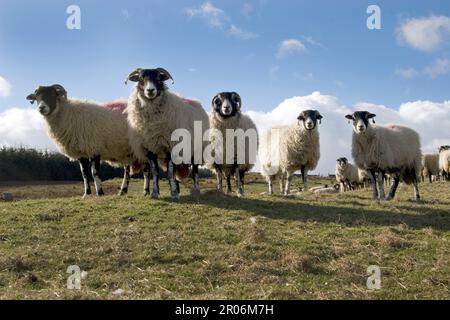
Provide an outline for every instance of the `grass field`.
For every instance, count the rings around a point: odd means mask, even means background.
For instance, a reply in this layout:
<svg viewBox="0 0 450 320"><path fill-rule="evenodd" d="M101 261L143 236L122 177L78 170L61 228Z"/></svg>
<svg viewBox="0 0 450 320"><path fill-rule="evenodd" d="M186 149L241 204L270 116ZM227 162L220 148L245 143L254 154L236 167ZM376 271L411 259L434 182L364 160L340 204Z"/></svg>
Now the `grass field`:
<svg viewBox="0 0 450 320"><path fill-rule="evenodd" d="M411 202L412 192L410 187L400 186L397 200L387 203L372 202L368 189L340 195L316 195L309 193L286 197L262 195L267 186L254 176L244 199L216 194L212 181L203 181L201 197L190 196L185 186L180 203L172 203L169 199L165 181L161 200L146 199L141 195L142 181L132 181L130 194L125 197L114 196L120 180L106 182L107 197L81 199L82 184L20 185L0 186L0 192L11 192L15 198L14 202L0 202L0 298L53 299L182 299L402 299L450 299L450 183L421 184L422 203ZM77 265L88 274L81 281L81 290L69 290L66 286L68 265ZM366 269L370 264L381 267L381 290L369 290L366 286ZM326 182L315 180L310 186Z"/></svg>

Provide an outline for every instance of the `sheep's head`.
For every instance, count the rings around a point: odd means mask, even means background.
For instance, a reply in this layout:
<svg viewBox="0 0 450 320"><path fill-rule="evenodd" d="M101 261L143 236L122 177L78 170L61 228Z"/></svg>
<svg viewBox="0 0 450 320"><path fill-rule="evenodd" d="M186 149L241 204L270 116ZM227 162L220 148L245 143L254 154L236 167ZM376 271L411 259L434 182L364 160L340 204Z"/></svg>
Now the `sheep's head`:
<svg viewBox="0 0 450 320"><path fill-rule="evenodd" d="M148 100L152 100L160 96L162 92L167 89L165 82L170 79L173 81L172 77L168 71L162 68L150 69L142 69L138 68L129 74L125 83L129 82L127 81L137 82L137 87L140 94Z"/></svg>
<svg viewBox="0 0 450 320"><path fill-rule="evenodd" d="M338 165L343 168L346 166L347 166L348 162L348 159L344 157L340 157L342 158L339 158L336 160Z"/></svg>
<svg viewBox="0 0 450 320"><path fill-rule="evenodd" d="M239 94L235 92L221 92L216 95L212 100L212 110L218 115L223 118L229 118L234 116L241 112L241 107L242 101Z"/></svg>
<svg viewBox="0 0 450 320"><path fill-rule="evenodd" d="M439 151L439 153L444 152L442 151L450 150L450 146L448 145L443 145L445 146L440 146Z"/></svg>
<svg viewBox="0 0 450 320"><path fill-rule="evenodd" d="M316 128L318 122L320 125L323 118L323 116L316 110L306 110L301 112L297 119L300 122L298 123L302 122L303 126L306 130L312 130Z"/></svg>
<svg viewBox="0 0 450 320"><path fill-rule="evenodd" d="M353 121L353 129L355 133L360 134L364 133L366 131L370 124L369 125L369 121L371 118L374 124L376 122L372 119L376 117L376 115L366 111L357 111L350 115L346 115L346 118L350 121L348 122Z"/></svg>
<svg viewBox="0 0 450 320"><path fill-rule="evenodd" d="M54 113L57 109L62 99L67 99L67 93L63 86L59 85L60 84L56 84L51 86L39 86L32 94L28 95L26 99L30 101L33 104L36 100L39 112L44 116L48 116Z"/></svg>

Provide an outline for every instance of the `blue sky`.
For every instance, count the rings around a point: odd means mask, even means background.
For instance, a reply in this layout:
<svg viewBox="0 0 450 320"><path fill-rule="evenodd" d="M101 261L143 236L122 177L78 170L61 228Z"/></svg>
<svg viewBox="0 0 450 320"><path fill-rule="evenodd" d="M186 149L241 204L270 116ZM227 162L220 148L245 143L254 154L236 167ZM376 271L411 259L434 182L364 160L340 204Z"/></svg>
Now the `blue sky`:
<svg viewBox="0 0 450 320"><path fill-rule="evenodd" d="M1 0L0 5L0 76L7 80L11 87L9 94L0 98L0 111L12 107L27 106L24 97L39 84L62 83L71 95L103 101L128 96L131 88L124 85L125 76L135 67L163 67L169 70L175 78L175 84L170 86L172 90L186 96L199 98L208 110L211 97L218 91L235 90L243 97L244 107L250 110L269 111L285 99L297 95L307 95L314 91L337 96L342 103L349 105L365 101L397 108L402 102L420 100L444 101L449 99L450 79L445 65L442 74L432 76L423 70L432 65L450 59L449 46L443 38L439 46L431 51L425 51L397 41L396 29L409 19L434 16L450 16L450 3L446 1L416 1L412 0L384 1L271 1L267 0L247 1L228 0L224 1L49 1ZM381 9L382 30L369 30L366 26L366 7L376 3ZM66 25L66 9L71 3L81 7L81 30L67 30ZM277 54L282 42L291 39L297 40L286 54Z"/></svg>

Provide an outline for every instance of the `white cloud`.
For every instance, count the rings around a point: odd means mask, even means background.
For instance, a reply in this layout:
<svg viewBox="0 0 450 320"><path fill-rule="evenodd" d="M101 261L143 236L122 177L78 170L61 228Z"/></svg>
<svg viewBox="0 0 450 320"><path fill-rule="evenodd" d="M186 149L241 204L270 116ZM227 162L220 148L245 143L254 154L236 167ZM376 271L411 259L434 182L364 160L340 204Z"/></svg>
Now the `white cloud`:
<svg viewBox="0 0 450 320"><path fill-rule="evenodd" d="M397 38L398 42L419 50L427 52L432 52L441 46L445 41L449 39L450 33L450 17L444 16L431 16L427 17L417 18L410 19L402 23L396 30Z"/></svg>
<svg viewBox="0 0 450 320"><path fill-rule="evenodd" d="M367 110L377 114L376 121L381 124L396 123L407 125L418 131L421 136L423 152L437 152L437 148L443 144L450 144L450 138L446 130L437 130L437 126L444 128L450 128L450 101L440 103L428 101L419 101L404 103L396 110L380 105L364 102L358 103L352 107L348 107L340 103L336 96L324 95L319 92L315 92L306 96L299 96L287 99L270 112L251 111L247 112L257 125L260 134L271 127L283 125L295 125L298 114L305 109L318 109L324 117L322 124L319 128L321 138L321 157L316 173L325 174L334 172L335 161L338 157L345 156L351 159L351 143L352 129L345 118L345 115L357 110Z"/></svg>
<svg viewBox="0 0 450 320"><path fill-rule="evenodd" d="M450 73L450 61L446 59L436 59L433 63L428 66L427 65L424 69L424 73L433 79L439 77L437 76L445 75Z"/></svg>
<svg viewBox="0 0 450 320"><path fill-rule="evenodd" d="M205 2L198 8L186 8L185 10L186 14L192 17L199 16L207 20L209 26L213 28L223 29L224 25L228 18L223 10L216 7L210 2Z"/></svg>
<svg viewBox="0 0 450 320"><path fill-rule="evenodd" d="M12 88L10 83L4 78L0 76L0 97L8 97L11 93L11 88Z"/></svg>
<svg viewBox="0 0 450 320"><path fill-rule="evenodd" d="M280 43L278 48L277 55L278 58L282 58L295 53L305 52L306 51L306 47L305 46L300 40L296 39L288 39L284 40Z"/></svg>
<svg viewBox="0 0 450 320"><path fill-rule="evenodd" d="M412 79L418 76L419 74L419 72L413 68L409 68L405 69L397 69L395 72L395 74L405 79Z"/></svg>
<svg viewBox="0 0 450 320"><path fill-rule="evenodd" d="M217 29L223 31L226 35L231 36L237 38L241 40L250 40L259 37L259 35L242 29L233 24L227 14L221 9L215 6L209 1L204 3L198 8L186 8L185 11L186 14L191 17L200 17L206 20L210 28ZM248 7L246 10L248 11Z"/></svg>
<svg viewBox="0 0 450 320"><path fill-rule="evenodd" d="M55 146L49 139L44 128L44 121L42 117L35 109L29 108L25 109L17 108L11 108L0 113L0 146L12 146L16 147L20 146L31 147L39 149L46 149L55 150Z"/></svg>
<svg viewBox="0 0 450 320"><path fill-rule="evenodd" d="M243 40L247 40L254 39L260 36L257 35L257 34L243 30L239 28L232 24L228 30L227 33L229 35L237 38Z"/></svg>

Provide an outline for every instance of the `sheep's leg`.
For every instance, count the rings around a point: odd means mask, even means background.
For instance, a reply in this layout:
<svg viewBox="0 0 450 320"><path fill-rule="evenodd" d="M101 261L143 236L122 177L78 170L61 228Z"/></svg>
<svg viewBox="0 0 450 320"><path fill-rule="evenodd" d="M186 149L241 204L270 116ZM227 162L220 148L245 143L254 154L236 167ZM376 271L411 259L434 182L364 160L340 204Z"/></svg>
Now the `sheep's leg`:
<svg viewBox="0 0 450 320"><path fill-rule="evenodd" d="M377 200L378 198L377 178L376 174L374 170L370 170L370 173L372 177L372 188L373 186L372 195L372 200Z"/></svg>
<svg viewBox="0 0 450 320"><path fill-rule="evenodd" d="M158 158L156 154L150 152L148 155L149 160L150 164L150 168L152 176L153 188L151 195L152 198L157 198L160 196L159 181L159 171Z"/></svg>
<svg viewBox="0 0 450 320"><path fill-rule="evenodd" d="M232 193L231 178L231 173L229 172L227 172L226 176L227 190L227 194L231 194Z"/></svg>
<svg viewBox="0 0 450 320"><path fill-rule="evenodd" d="M125 166L124 169L124 176L121 187L119 193L119 195L122 195L127 194L128 190L128 188L130 180L130 166Z"/></svg>
<svg viewBox="0 0 450 320"><path fill-rule="evenodd" d="M92 194L89 182L88 174L89 170L89 160L85 158L81 158L80 160L79 158L80 167L84 183L84 193L83 197L87 197L85 196Z"/></svg>
<svg viewBox="0 0 450 320"><path fill-rule="evenodd" d="M429 174L429 183L432 183L432 176L433 175Z"/></svg>
<svg viewBox="0 0 450 320"><path fill-rule="evenodd" d="M292 173L288 171L286 173L286 182L284 191L284 195L289 195L290 191L291 182L292 182L293 173Z"/></svg>
<svg viewBox="0 0 450 320"><path fill-rule="evenodd" d="M193 164L192 166L192 170L193 188L193 192L198 194L200 193L199 176L199 169L198 171L199 166L195 164Z"/></svg>
<svg viewBox="0 0 450 320"><path fill-rule="evenodd" d="M267 183L268 181L269 195L273 195L273 184L274 176L267 176L266 179Z"/></svg>
<svg viewBox="0 0 450 320"><path fill-rule="evenodd" d="M285 173L281 173L279 184L280 184L280 194L283 194L284 193L285 179Z"/></svg>
<svg viewBox="0 0 450 320"><path fill-rule="evenodd" d="M345 185L343 181L340 181L340 185L339 183L340 187L340 193L344 193L345 191Z"/></svg>
<svg viewBox="0 0 450 320"><path fill-rule="evenodd" d="M237 193L238 197L243 197L244 195L244 180L245 172L246 171L237 169L236 172L237 189Z"/></svg>
<svg viewBox="0 0 450 320"><path fill-rule="evenodd" d="M418 185L418 179L416 174L414 173L413 179L414 193L414 197L416 201L419 201L421 199L420 196Z"/></svg>
<svg viewBox="0 0 450 320"><path fill-rule="evenodd" d="M302 166L301 171L303 186L303 192L309 191L308 190L307 172L306 170L304 166L303 168Z"/></svg>
<svg viewBox="0 0 450 320"><path fill-rule="evenodd" d="M96 195L99 196L103 196L104 194L102 187L102 182L100 176L100 156L95 156L91 161L91 168L92 176L94 180L96 191Z"/></svg>
<svg viewBox="0 0 450 320"><path fill-rule="evenodd" d="M216 168L217 187L217 191L219 192L223 192L223 174L220 168Z"/></svg>
<svg viewBox="0 0 450 320"><path fill-rule="evenodd" d="M378 176L378 181L380 193L380 200L385 200L385 192L384 190L385 176L381 171Z"/></svg>
<svg viewBox="0 0 450 320"><path fill-rule="evenodd" d="M395 198L395 196L400 180L401 179L397 176L395 176L393 182L393 183L390 190L388 195L387 200L391 200Z"/></svg>
<svg viewBox="0 0 450 320"><path fill-rule="evenodd" d="M144 183L144 196L146 196L150 194L149 184L150 178L150 163L145 163L143 167Z"/></svg>
<svg viewBox="0 0 450 320"><path fill-rule="evenodd" d="M167 152L167 172L169 184L170 192L172 200L179 200L179 194L177 190L177 187L175 179L175 165L172 160L171 158L171 154Z"/></svg>

